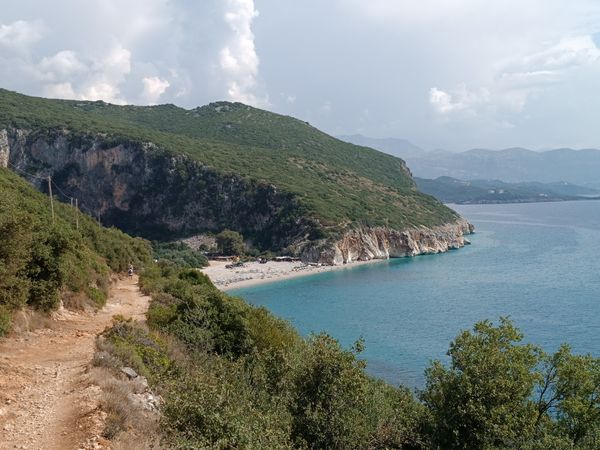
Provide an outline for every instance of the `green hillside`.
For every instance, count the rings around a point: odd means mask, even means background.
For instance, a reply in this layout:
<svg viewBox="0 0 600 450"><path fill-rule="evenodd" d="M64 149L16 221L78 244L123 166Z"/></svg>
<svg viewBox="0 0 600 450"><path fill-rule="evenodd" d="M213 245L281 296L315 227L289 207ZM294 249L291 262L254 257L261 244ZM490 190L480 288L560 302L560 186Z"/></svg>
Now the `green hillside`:
<svg viewBox="0 0 600 450"><path fill-rule="evenodd" d="M123 141L152 142L167 152L186 154L224 174L236 174L251 180L269 183L296 196L308 215L318 219L323 225L339 229L354 223L389 226L400 229L412 226L441 224L456 220L456 214L433 198L418 192L403 161L372 149L342 142L297 119L268 112L237 103L218 102L189 111L172 105L144 107L111 105L101 102L66 101L33 98L0 89L0 128L11 127L33 130L37 133L50 133L58 129L81 135L105 134L116 143Z"/></svg>
<svg viewBox="0 0 600 450"><path fill-rule="evenodd" d="M134 239L115 229L103 228L85 214L79 214L79 230L76 226L75 210L69 206L54 201L56 224L52 225L51 211L48 197L38 192L25 181L8 170L0 168L0 283L0 336L8 329L11 311L27 305L38 309L49 310L56 308L61 298L66 302L72 302L74 306L89 303L96 306L103 305L108 291L109 277L112 272L124 271L131 262L138 268L150 260L150 245L139 239Z"/></svg>

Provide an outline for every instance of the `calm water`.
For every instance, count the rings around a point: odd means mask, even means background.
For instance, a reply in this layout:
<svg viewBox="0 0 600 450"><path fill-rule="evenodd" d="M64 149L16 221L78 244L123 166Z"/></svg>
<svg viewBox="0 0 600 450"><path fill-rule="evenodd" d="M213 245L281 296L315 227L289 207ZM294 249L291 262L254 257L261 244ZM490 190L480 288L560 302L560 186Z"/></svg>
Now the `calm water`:
<svg viewBox="0 0 600 450"><path fill-rule="evenodd" d="M366 341L365 357L370 372L393 383L402 383L416 387L422 386L424 370L432 359L444 359L448 344L460 330L471 327L476 321L486 318L496 321L499 316L510 316L526 336L527 341L540 344L547 350L553 350L566 341L579 353L589 352L600 357L600 201L581 201L576 202L500 205L472 205L454 207L476 226L476 234L470 237L473 245L444 254L394 260L235 291L253 304L266 306L275 314L291 321L303 334L326 331L348 347L361 335Z"/></svg>

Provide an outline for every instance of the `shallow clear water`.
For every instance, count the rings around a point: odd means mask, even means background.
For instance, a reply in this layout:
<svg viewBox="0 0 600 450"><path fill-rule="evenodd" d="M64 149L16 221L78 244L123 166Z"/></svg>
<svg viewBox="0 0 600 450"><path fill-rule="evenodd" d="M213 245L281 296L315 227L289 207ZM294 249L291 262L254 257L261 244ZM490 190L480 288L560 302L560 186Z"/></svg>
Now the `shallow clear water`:
<svg viewBox="0 0 600 450"><path fill-rule="evenodd" d="M499 316L510 316L525 335L526 341L536 343L550 351L567 341L575 352L600 355L600 201L580 201L555 203L453 206L476 226L476 233L469 238L474 245L444 254L399 259L260 286L232 291L256 305L264 305L277 315L287 319L303 334L325 331L348 346L361 336L366 340L366 350L362 355L368 362L368 371L391 382L420 387L423 383L423 372L432 359L444 359L449 342L462 330L485 318L497 321Z"/></svg>

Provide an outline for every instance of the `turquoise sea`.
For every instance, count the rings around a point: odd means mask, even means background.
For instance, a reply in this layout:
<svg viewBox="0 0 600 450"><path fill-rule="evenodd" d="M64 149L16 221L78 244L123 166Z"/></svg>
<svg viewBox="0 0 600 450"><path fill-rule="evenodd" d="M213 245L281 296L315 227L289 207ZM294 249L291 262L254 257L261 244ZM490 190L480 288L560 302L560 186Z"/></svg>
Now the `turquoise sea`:
<svg viewBox="0 0 600 450"><path fill-rule="evenodd" d="M462 330L482 319L496 320L501 316L509 316L524 333L526 342L537 343L550 352L564 342L570 343L575 352L600 356L600 201L578 201L554 203L452 206L475 225L476 233L469 237L473 245L444 254L398 259L249 288L231 291L252 303L265 306L278 316L287 319L303 334L325 331L349 347L359 336L365 339L366 349L362 356L368 361L368 372L392 383L418 387L423 386L423 372L433 358L445 360L449 342Z"/></svg>

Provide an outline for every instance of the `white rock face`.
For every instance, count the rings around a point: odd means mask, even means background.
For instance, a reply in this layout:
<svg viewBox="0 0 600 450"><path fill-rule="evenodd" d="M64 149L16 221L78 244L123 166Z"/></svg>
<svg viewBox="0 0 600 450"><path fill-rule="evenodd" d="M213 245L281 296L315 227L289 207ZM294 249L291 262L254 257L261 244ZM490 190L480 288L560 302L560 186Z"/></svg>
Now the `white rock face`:
<svg viewBox="0 0 600 450"><path fill-rule="evenodd" d="M0 130L0 167L7 168L10 154L10 151L8 139L8 134L6 129L2 129L4 130Z"/></svg>
<svg viewBox="0 0 600 450"><path fill-rule="evenodd" d="M321 250L311 250L303 255L304 260L333 265L376 259L384 259L445 252L451 249L457 249L463 247L467 242L464 236L473 232L473 226L464 219L458 219L456 222L429 228L424 227L409 229L402 231L382 227L353 229L345 233L341 239Z"/></svg>

